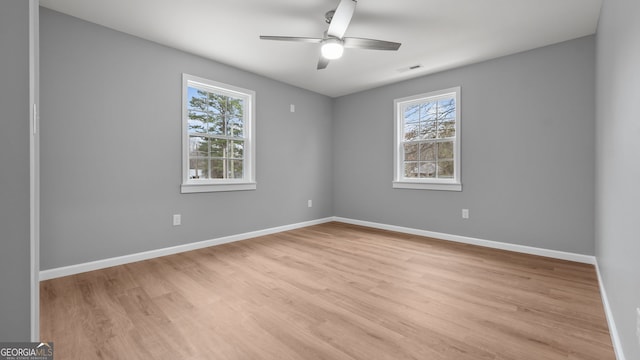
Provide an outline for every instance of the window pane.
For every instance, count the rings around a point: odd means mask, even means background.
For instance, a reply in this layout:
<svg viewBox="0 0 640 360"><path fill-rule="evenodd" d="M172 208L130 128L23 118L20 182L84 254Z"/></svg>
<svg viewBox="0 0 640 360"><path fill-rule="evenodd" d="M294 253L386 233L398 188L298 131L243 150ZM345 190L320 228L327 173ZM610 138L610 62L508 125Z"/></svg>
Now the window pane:
<svg viewBox="0 0 640 360"><path fill-rule="evenodd" d="M423 121L432 121L436 120L436 112L437 108L436 106L437 102L427 102L420 105L420 119Z"/></svg>
<svg viewBox="0 0 640 360"><path fill-rule="evenodd" d="M450 138L455 137L455 119L447 119L440 121L438 124L438 138Z"/></svg>
<svg viewBox="0 0 640 360"><path fill-rule="evenodd" d="M419 167L419 176L422 178L434 178L436 173L436 166L435 162L420 162Z"/></svg>
<svg viewBox="0 0 640 360"><path fill-rule="evenodd" d="M418 162L405 162L404 165L404 177L407 178L418 178Z"/></svg>
<svg viewBox="0 0 640 360"><path fill-rule="evenodd" d="M188 87L187 94L188 100L188 111L199 111L204 112L208 109L207 100L207 92L192 87Z"/></svg>
<svg viewBox="0 0 640 360"><path fill-rule="evenodd" d="M419 138L419 123L417 122L413 123L415 122L407 123L405 121L404 130L404 140L409 141L414 140Z"/></svg>
<svg viewBox="0 0 640 360"><path fill-rule="evenodd" d="M243 159L244 155L244 141L230 141L230 157L232 158L239 159Z"/></svg>
<svg viewBox="0 0 640 360"><path fill-rule="evenodd" d="M427 121L419 123L421 124L420 132L421 138L426 139L432 139L436 138L436 128L437 122L435 121Z"/></svg>
<svg viewBox="0 0 640 360"><path fill-rule="evenodd" d="M225 160L221 159L212 159L211 161L210 159L211 173L211 177L209 178L216 179L220 179L224 178L225 162Z"/></svg>
<svg viewBox="0 0 640 360"><path fill-rule="evenodd" d="M214 98L209 101L208 102L207 111L213 116L220 116L222 112L222 110L217 101L215 101L215 98Z"/></svg>
<svg viewBox="0 0 640 360"><path fill-rule="evenodd" d="M419 121L420 109L420 105L413 105L405 107L404 114L405 123L406 122L417 122Z"/></svg>
<svg viewBox="0 0 640 360"><path fill-rule="evenodd" d="M451 98L438 101L438 114L437 118L440 120L445 119L455 119L455 98Z"/></svg>
<svg viewBox="0 0 640 360"><path fill-rule="evenodd" d="M413 106L409 106L405 108L404 115L404 134L403 138L406 140L413 140L417 138L419 133L419 108L418 104Z"/></svg>
<svg viewBox="0 0 640 360"><path fill-rule="evenodd" d="M224 135L225 127L224 116L220 114L214 114L212 115L211 115L207 130L209 134L214 135Z"/></svg>
<svg viewBox="0 0 640 360"><path fill-rule="evenodd" d="M241 99L232 98L228 98L227 129L228 133L227 134L228 136L237 137L243 137L243 111L244 101Z"/></svg>
<svg viewBox="0 0 640 360"><path fill-rule="evenodd" d="M189 136L189 158L202 158L206 157L208 152L207 148L208 146L208 142L206 138L202 137L194 136Z"/></svg>
<svg viewBox="0 0 640 360"><path fill-rule="evenodd" d="M227 141L228 140L222 139L212 138L214 139L210 139L210 156L213 158L220 158L225 157L226 153Z"/></svg>
<svg viewBox="0 0 640 360"><path fill-rule="evenodd" d="M208 173L207 160L203 158L191 158L189 161L189 179L203 179L208 178Z"/></svg>
<svg viewBox="0 0 640 360"><path fill-rule="evenodd" d="M239 100L233 99L227 96L220 95L216 95L212 105L216 110L216 111L219 116L217 119L216 134L228 136L232 136L233 131L232 130L233 125L231 119L234 118L235 108Z"/></svg>
<svg viewBox="0 0 640 360"><path fill-rule="evenodd" d="M431 142L420 143L420 145L419 160L423 161L427 160L428 161L434 161L436 160L435 153L435 143Z"/></svg>
<svg viewBox="0 0 640 360"><path fill-rule="evenodd" d="M206 131L207 123L210 119L207 113L200 111L195 111L189 110L188 119L188 131L191 133L205 133Z"/></svg>
<svg viewBox="0 0 640 360"><path fill-rule="evenodd" d="M216 135L226 135L226 124L225 122L227 97L213 93L208 93L208 109L211 115L211 120L209 124L208 130L209 134Z"/></svg>
<svg viewBox="0 0 640 360"><path fill-rule="evenodd" d="M243 176L243 161L241 160L230 160L228 161L229 165L228 176L230 178L242 178Z"/></svg>
<svg viewBox="0 0 640 360"><path fill-rule="evenodd" d="M243 125L243 121L241 117L234 116L228 120L228 124L229 136L231 136L237 138L241 138L244 136Z"/></svg>
<svg viewBox="0 0 640 360"><path fill-rule="evenodd" d="M442 160L445 159L453 159L453 142L451 141L446 141L444 142L439 142L438 145L438 159Z"/></svg>
<svg viewBox="0 0 640 360"><path fill-rule="evenodd" d="M243 111L245 104L244 105L244 100L239 98L229 98L233 100L232 101L233 108L232 115L235 117L243 118Z"/></svg>
<svg viewBox="0 0 640 360"><path fill-rule="evenodd" d="M407 161L413 161L418 160L418 144L404 144L404 160Z"/></svg>
<svg viewBox="0 0 640 360"><path fill-rule="evenodd" d="M209 110L214 110L218 112L219 113L223 113L226 106L226 101L227 97L226 96L210 92L208 92L207 95L208 106L213 109Z"/></svg>
<svg viewBox="0 0 640 360"><path fill-rule="evenodd" d="M454 172L454 162L451 160L447 160L443 161L439 161L438 164L438 178L453 178Z"/></svg>

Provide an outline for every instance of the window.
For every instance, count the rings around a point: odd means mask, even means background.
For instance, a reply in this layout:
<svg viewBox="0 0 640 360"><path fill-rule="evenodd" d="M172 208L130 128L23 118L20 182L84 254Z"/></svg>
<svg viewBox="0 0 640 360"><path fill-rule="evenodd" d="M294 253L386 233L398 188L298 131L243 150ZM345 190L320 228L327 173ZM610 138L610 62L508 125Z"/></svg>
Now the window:
<svg viewBox="0 0 640 360"><path fill-rule="evenodd" d="M246 190L256 189L255 174L255 92L229 85L189 75L183 73L183 103L182 107L183 149L183 179L181 189L182 193Z"/></svg>
<svg viewBox="0 0 640 360"><path fill-rule="evenodd" d="M394 175L393 188L399 188L462 191L460 176L460 87L448 89L394 100L395 115L394 168Z"/></svg>

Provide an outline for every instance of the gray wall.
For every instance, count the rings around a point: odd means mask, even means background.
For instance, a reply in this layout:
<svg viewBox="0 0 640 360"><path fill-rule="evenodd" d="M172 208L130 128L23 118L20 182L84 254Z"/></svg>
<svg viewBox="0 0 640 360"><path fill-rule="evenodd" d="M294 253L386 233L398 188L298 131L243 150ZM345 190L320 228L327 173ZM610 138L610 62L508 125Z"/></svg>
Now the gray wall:
<svg viewBox="0 0 640 360"><path fill-rule="evenodd" d="M29 137L29 2L18 0L0 2L0 199L0 341L30 341L30 238Z"/></svg>
<svg viewBox="0 0 640 360"><path fill-rule="evenodd" d="M594 158L595 154L594 83L594 38L591 36L339 98L334 101L334 205L336 216L439 232L590 255L594 254ZM461 85L462 121L462 192L392 189L393 165L393 99L398 98ZM470 208L470 220L461 220L461 208Z"/></svg>
<svg viewBox="0 0 640 360"><path fill-rule="evenodd" d="M41 229L41 266L43 270L316 219L332 216L332 102L329 98L86 22L41 7ZM181 194L181 76L183 72L254 90L257 94L257 191ZM172 227L171 222L173 213L182 213L182 226ZM289 104L296 104L296 113L289 112ZM307 199L313 199L313 208L307 208Z"/></svg>
<svg viewBox="0 0 640 360"><path fill-rule="evenodd" d="M640 237L638 221L640 217L640 24L638 16L640 12L640 3L636 0L604 0L596 39L597 67L597 175L596 255L606 291L627 360L640 359L640 341L636 336L636 308L640 307Z"/></svg>

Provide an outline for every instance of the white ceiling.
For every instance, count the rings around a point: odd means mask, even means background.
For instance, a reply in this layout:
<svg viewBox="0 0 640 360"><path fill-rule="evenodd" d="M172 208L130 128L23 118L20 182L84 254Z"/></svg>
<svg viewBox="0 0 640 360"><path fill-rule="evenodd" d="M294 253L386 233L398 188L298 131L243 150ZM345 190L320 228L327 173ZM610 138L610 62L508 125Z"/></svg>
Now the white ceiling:
<svg viewBox="0 0 640 360"><path fill-rule="evenodd" d="M337 0L59 0L39 0L42 6L111 28L319 93L335 97L399 81L588 35L595 33L602 0L359 0L353 18L345 36L371 38L402 42L398 52L346 49L343 58L331 62L326 70L316 70L320 46L314 44L259 40L259 35L321 37L328 25L324 21L324 13L338 6ZM417 70L407 70L413 65L421 65Z"/></svg>

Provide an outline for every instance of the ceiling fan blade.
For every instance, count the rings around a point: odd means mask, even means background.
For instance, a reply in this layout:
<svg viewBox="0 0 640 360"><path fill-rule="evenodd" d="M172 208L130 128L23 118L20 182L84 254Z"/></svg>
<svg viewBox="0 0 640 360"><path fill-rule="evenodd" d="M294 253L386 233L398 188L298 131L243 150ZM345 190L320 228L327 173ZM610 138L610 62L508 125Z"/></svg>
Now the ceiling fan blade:
<svg viewBox="0 0 640 360"><path fill-rule="evenodd" d="M357 1L355 0L341 0L336 9L329 26L327 33L328 36L336 37L341 39L343 38L349 24L354 13Z"/></svg>
<svg viewBox="0 0 640 360"><path fill-rule="evenodd" d="M325 69L328 65L330 61L330 60L325 58L322 56L320 56L317 67L317 70Z"/></svg>
<svg viewBox="0 0 640 360"><path fill-rule="evenodd" d="M372 39L360 38L348 37L343 39L345 48L371 49L374 50L391 50L393 51L398 50L401 45L401 43L380 40Z"/></svg>
<svg viewBox="0 0 640 360"><path fill-rule="evenodd" d="M260 39L265 40L287 41L296 42L317 43L321 43L323 39L319 38L300 37L280 36L260 36Z"/></svg>

